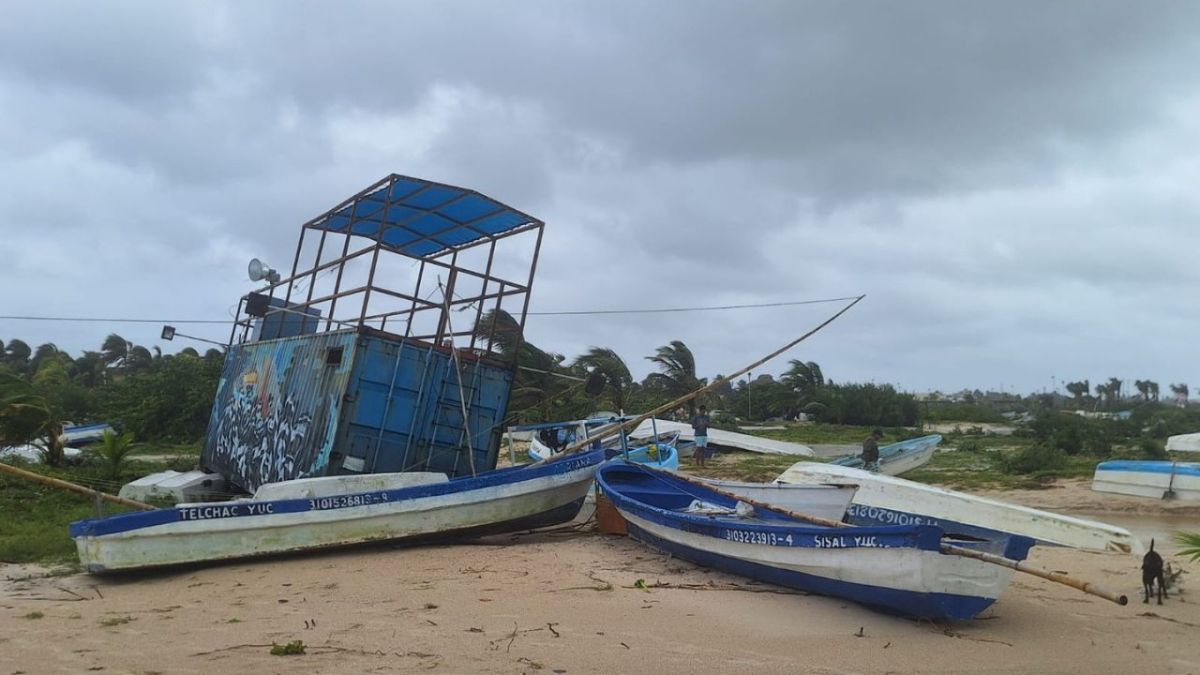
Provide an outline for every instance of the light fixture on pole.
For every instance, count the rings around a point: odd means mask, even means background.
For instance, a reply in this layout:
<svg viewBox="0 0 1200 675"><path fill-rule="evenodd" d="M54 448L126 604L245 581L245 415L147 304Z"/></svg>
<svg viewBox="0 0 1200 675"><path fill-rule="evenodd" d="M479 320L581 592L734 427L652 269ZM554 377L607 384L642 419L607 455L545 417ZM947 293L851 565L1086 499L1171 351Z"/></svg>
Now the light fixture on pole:
<svg viewBox="0 0 1200 675"><path fill-rule="evenodd" d="M216 345L222 348L227 348L227 344L204 338L178 333L174 326L164 325L161 332L161 339L168 341L172 341L177 336Z"/></svg>
<svg viewBox="0 0 1200 675"><path fill-rule="evenodd" d="M280 278L279 272L257 258L252 258L249 263L247 271L249 279L254 282L265 280L271 284L275 284L279 282Z"/></svg>

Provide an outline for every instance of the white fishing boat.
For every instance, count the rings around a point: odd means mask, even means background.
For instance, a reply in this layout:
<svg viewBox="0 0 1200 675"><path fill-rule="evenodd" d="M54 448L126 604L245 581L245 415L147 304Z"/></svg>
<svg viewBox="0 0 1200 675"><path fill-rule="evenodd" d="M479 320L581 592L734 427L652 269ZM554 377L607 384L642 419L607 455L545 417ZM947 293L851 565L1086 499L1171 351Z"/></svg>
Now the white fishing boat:
<svg viewBox="0 0 1200 675"><path fill-rule="evenodd" d="M879 447L878 473L891 476L897 476L926 464L932 457L942 439L942 435L935 434L904 440ZM836 465L862 469L863 463L860 455L852 455L832 461Z"/></svg>
<svg viewBox="0 0 1200 675"><path fill-rule="evenodd" d="M734 432L713 428L709 428L707 437L710 448L740 450L764 454L805 456L810 457L814 455L814 451L805 445ZM635 438L644 438L658 434L678 432L681 441L695 441L691 424L658 419L643 421L629 435Z"/></svg>
<svg viewBox="0 0 1200 675"><path fill-rule="evenodd" d="M716 488L743 498L767 503L777 507L804 513L828 520L839 521L843 520L857 490L857 486L848 484L828 485L795 485L779 483L758 483L698 478L695 479Z"/></svg>
<svg viewBox="0 0 1200 675"><path fill-rule="evenodd" d="M1096 551L1143 552L1142 544L1126 529L1096 521L1053 513L853 468L830 464L799 462L776 478L779 483L814 485L837 483L853 483L859 486L847 513L847 521L858 525L897 525L926 524L938 526L948 534L989 539L1011 535L1022 535L1043 543Z"/></svg>
<svg viewBox="0 0 1200 675"><path fill-rule="evenodd" d="M1200 453L1200 433L1186 434L1171 436L1167 439L1166 450L1170 452L1187 452Z"/></svg>
<svg viewBox="0 0 1200 675"><path fill-rule="evenodd" d="M595 473L604 458L602 450L593 450L534 465L513 467L455 479L436 473L371 475L304 479L263 486L253 499L192 504L80 521L69 527L83 565L88 572L96 573L241 558L327 548L374 541L472 537L553 525L574 519L592 485Z"/></svg>
<svg viewBox="0 0 1200 675"><path fill-rule="evenodd" d="M1188 462L1115 460L1100 463L1095 469L1092 490L1160 499L1177 499L1185 501L1200 501L1200 463Z"/></svg>

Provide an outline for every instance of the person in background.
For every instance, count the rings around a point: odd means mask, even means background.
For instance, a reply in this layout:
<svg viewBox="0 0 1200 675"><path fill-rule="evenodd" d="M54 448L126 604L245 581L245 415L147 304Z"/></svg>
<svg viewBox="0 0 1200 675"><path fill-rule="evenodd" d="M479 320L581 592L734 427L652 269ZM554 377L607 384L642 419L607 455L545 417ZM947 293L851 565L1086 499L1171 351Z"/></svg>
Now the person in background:
<svg viewBox="0 0 1200 675"><path fill-rule="evenodd" d="M879 448L878 441L882 438L883 434L881 430L877 428L863 441L861 458L863 463L863 468L869 471L876 472L879 470Z"/></svg>
<svg viewBox="0 0 1200 675"><path fill-rule="evenodd" d="M693 429L695 448L693 458L697 466L703 468L705 465L705 459L708 443L707 434L710 422L706 407L702 405L698 408L698 413L692 418L691 422Z"/></svg>

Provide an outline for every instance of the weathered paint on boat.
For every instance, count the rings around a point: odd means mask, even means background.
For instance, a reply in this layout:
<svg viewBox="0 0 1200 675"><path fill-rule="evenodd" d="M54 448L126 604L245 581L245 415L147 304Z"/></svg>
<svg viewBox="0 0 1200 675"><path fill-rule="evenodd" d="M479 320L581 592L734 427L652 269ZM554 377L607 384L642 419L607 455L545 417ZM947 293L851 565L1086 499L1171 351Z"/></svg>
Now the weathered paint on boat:
<svg viewBox="0 0 1200 675"><path fill-rule="evenodd" d="M1092 490L1161 499L1172 498L1187 501L1200 501L1200 463L1161 461L1145 461L1115 460L1100 463L1095 469Z"/></svg>
<svg viewBox="0 0 1200 675"><path fill-rule="evenodd" d="M794 484L856 483L859 487L846 516L849 522L864 525L898 525L927 524L940 527L950 534L989 539L1017 535L1029 537L1043 543L1091 550L1141 553L1143 545L1126 529L1100 522L1058 514L919 483L901 478L876 474L858 469L828 464L799 462L777 477L778 482Z"/></svg>
<svg viewBox="0 0 1200 675"><path fill-rule="evenodd" d="M84 567L92 573L221 560L309 550L374 541L473 536L551 525L570 520L579 512L604 453L596 450L528 467L512 467L470 477L391 490L351 493L305 499L253 500L181 505L171 508L75 522L69 529Z"/></svg>
<svg viewBox="0 0 1200 675"><path fill-rule="evenodd" d="M1011 579L1012 569L939 552L942 530L926 525L840 529L819 527L770 512L756 512L752 518L688 514L677 510L692 497L731 508L735 501L691 483L676 484L677 496L669 495L673 477L650 473L631 463L611 462L602 467L597 476L598 487L627 521L630 535L651 546L696 563L781 585L851 600L888 612L929 619L971 619L996 601ZM1033 542L1023 536L979 544L981 548L1018 560L1023 560Z"/></svg>
<svg viewBox="0 0 1200 675"><path fill-rule="evenodd" d="M926 464L932 457L942 439L942 435L935 434L884 445L879 448L880 456L878 473L891 476L899 475ZM860 456L852 455L835 460L830 463L853 468L862 468L863 464Z"/></svg>

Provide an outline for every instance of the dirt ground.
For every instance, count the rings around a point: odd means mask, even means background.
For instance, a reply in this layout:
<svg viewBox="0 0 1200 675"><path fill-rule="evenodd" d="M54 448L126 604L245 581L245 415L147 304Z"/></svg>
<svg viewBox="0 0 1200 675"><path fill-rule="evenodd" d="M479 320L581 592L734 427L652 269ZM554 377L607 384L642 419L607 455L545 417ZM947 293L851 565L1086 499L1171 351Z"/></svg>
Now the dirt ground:
<svg viewBox="0 0 1200 675"><path fill-rule="evenodd" d="M1129 594L1132 602L1125 608L1031 576L1018 575L1000 601L973 622L943 625L891 617L840 600L802 594L703 569L662 555L630 539L596 534L586 526L490 538L466 545L408 548L385 546L119 577L48 576L38 567L0 566L0 673L416 672L479 673L952 673L1200 673L1200 590L1169 598L1163 606L1141 603L1139 558L1039 546L1032 561ZM1200 511L1148 501L1129 508L1109 494L1098 500L1080 484L1056 489L1002 494L1004 499L1070 511L1106 512L1124 524L1160 537L1181 525L1200 530ZM306 647L303 655L274 656L270 648L300 639ZM1159 538L1157 548L1170 554L1175 544ZM1194 579L1200 565L1181 563Z"/></svg>

